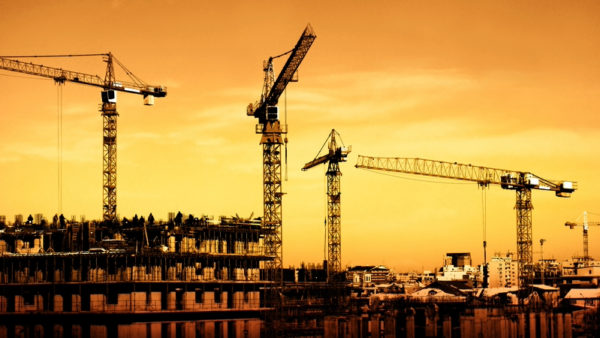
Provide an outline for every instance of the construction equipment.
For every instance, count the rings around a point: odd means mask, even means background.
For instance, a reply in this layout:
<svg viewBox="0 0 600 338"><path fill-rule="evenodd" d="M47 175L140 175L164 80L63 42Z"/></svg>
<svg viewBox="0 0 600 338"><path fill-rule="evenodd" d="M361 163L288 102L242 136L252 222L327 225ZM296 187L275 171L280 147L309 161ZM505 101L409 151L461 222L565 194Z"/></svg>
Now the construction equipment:
<svg viewBox="0 0 600 338"><path fill-rule="evenodd" d="M289 82L293 80L294 75L303 60L316 37L311 26L307 25L295 47L290 51L274 57L270 57L263 65L264 77L264 83L260 100L253 104L249 104L247 108L247 115L257 118L256 133L262 135L260 143L263 149L263 195L264 213L262 221L265 234L264 242L266 255L273 257L273 261L268 262L265 268L267 279L281 282L282 256L282 237L281 233L282 221L282 201L281 166L281 145L285 143L282 135L287 134L287 125L280 125L278 100ZM278 77L274 81L273 59L290 54Z"/></svg>
<svg viewBox="0 0 600 338"><path fill-rule="evenodd" d="M358 168L388 171L475 182L482 186L493 184L500 185L502 189L516 190L517 234L517 255L519 274L519 284L521 288L529 287L533 280L532 222L532 210L531 193L532 189L552 191L559 197L569 197L576 189L576 183L569 181L549 181L529 172L491 168L464 164L414 158L368 157L359 155L356 166Z"/></svg>
<svg viewBox="0 0 600 338"><path fill-rule="evenodd" d="M328 167L326 172L327 182L327 228L326 233L328 246L327 265L327 277L329 282L333 282L336 275L342 271L341 260L341 198L340 179L342 174L339 168L339 162L346 162L348 154L351 152L351 147L337 146L336 137L337 132L333 128L330 134L314 159L303 166L302 170L304 171L319 165L328 163ZM318 157L328 140L329 141L327 154Z"/></svg>
<svg viewBox="0 0 600 338"><path fill-rule="evenodd" d="M0 56L0 69L54 79L56 83L62 84L66 82L70 82L94 86L102 88L101 96L102 100L101 110L103 119L103 221L114 222L117 216L116 185L117 115L116 103L118 91L135 94L144 96L144 105L154 105L154 97L165 97L167 93L165 86L152 86L148 85L138 78L114 57L111 52L96 54L45 55L13 56ZM102 56L107 65L106 72L104 78L94 75L35 64L18 60L22 58L59 57L81 57L84 56ZM117 63L127 74L133 82L116 81L113 62Z"/></svg>
<svg viewBox="0 0 600 338"><path fill-rule="evenodd" d="M572 229L577 226L583 226L583 258L586 262L590 260L589 252L588 239L588 234L589 226L600 226L600 222L588 222L588 215L587 211L583 211L583 223L567 222L564 224Z"/></svg>

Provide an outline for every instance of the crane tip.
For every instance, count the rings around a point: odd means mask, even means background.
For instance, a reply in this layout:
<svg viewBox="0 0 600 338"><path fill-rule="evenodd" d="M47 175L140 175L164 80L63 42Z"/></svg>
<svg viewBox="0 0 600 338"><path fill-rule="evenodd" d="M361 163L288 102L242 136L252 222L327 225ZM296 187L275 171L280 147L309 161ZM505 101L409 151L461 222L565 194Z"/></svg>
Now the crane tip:
<svg viewBox="0 0 600 338"><path fill-rule="evenodd" d="M310 23L308 23L304 31L303 35L313 36L316 37L316 35L312 26Z"/></svg>

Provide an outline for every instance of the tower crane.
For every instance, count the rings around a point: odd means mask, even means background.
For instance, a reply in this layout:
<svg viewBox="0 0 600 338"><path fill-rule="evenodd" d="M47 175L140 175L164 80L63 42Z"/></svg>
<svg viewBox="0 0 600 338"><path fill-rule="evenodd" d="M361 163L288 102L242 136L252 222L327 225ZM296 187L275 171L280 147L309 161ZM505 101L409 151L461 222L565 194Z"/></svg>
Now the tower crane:
<svg viewBox="0 0 600 338"><path fill-rule="evenodd" d="M293 77L316 37L311 25L307 25L296 45L291 51L270 58L263 63L264 81L261 97L256 103L247 105L247 115L257 118L256 133L262 135L260 143L263 151L263 199L264 213L262 221L263 230L265 234L264 242L266 255L274 258L270 261L265 266L268 280L282 281L281 275L282 263L282 202L281 167L281 145L285 143L282 135L287 135L287 125L280 125L278 100L289 82L293 80ZM274 74L273 59L290 54L276 80Z"/></svg>
<svg viewBox="0 0 600 338"><path fill-rule="evenodd" d="M102 88L101 96L102 105L100 110L103 120L103 221L114 222L117 214L116 187L117 115L116 105L117 101L117 92L122 92L143 95L145 105L154 105L154 97L165 97L167 93L166 87L148 85L137 77L115 58L112 53L108 53L92 54L46 55L12 56L0 56L0 69L15 72L54 79L55 82L62 84L67 81ZM104 77L26 62L19 60L25 58L56 57L80 57L83 56L102 56L107 65ZM131 79L131 83L115 79L114 63L118 64L127 74Z"/></svg>
<svg viewBox="0 0 600 338"><path fill-rule="evenodd" d="M328 164L326 175L327 179L327 228L326 232L328 245L327 267L328 281L333 282L336 275L342 270L341 265L341 198L340 179L342 174L339 168L339 162L347 162L347 156L351 151L351 147L338 146L336 140L336 134L339 135L333 128L325 143L329 140L328 151L329 152L319 157L324 145L313 160L305 164L302 170L305 171L321 164Z"/></svg>
<svg viewBox="0 0 600 338"><path fill-rule="evenodd" d="M529 286L533 280L532 222L531 189L553 191L559 197L568 197L576 190L576 183L569 181L553 181L544 179L532 173L512 170L499 169L456 163L414 158L370 157L359 155L356 166L358 168L370 169L419 175L475 182L482 186L487 186L491 184L500 185L501 189L516 190L517 242L517 255L519 274L519 284L521 288Z"/></svg>
<svg viewBox="0 0 600 338"><path fill-rule="evenodd" d="M567 222L564 224L572 229L577 226L583 226L583 249L584 257L583 257L586 262L590 260L588 242L588 234L589 226L600 226L600 222L588 222L588 215L587 211L583 211L583 223Z"/></svg>

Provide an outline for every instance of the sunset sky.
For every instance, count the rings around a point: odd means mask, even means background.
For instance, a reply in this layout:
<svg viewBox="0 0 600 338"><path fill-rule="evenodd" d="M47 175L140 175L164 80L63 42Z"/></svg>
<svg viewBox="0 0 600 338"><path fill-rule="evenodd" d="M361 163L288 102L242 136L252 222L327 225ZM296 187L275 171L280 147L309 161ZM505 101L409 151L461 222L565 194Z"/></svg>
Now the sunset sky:
<svg viewBox="0 0 600 338"><path fill-rule="evenodd" d="M600 81L600 3L592 1L427 1L0 1L0 55L99 53L109 51L145 82L168 86L168 95L147 108L138 95L118 94L118 212L122 218L151 213L165 220L169 211L198 215L262 215L262 157L254 118L246 116L246 106L259 98L263 79L262 60L291 49L309 22L318 36L299 70L299 82L288 85L287 95L289 180L284 183L283 220L284 266L323 260L325 202L325 166L303 172L299 169L314 157L333 127L352 148L348 163L342 164L342 266L384 264L401 271L431 269L442 264L445 252L471 252L474 265L483 261L481 190L474 184L402 175L384 175L354 168L357 155L417 157L532 172L546 179L578 181L579 188L570 199L561 199L548 192L533 191L533 223L534 259L540 259L539 238L545 238L544 256L563 260L582 253L581 228L568 229L563 222L575 220L584 210L597 213L589 218L600 222ZM0 116L0 213L12 222L14 215L42 213L49 218L57 212L57 86L49 80L0 71L1 111ZM98 88L69 83L63 87L63 214L99 219L102 213L102 121L99 110L100 97ZM487 230L488 254L516 250L515 193L493 185L487 191ZM31 62L104 76L104 62L99 58L35 59ZM600 260L600 227L590 228L590 254ZM279 103L282 112L286 109L283 95ZM119 69L116 78L127 79ZM276 73L285 59L278 59Z"/></svg>

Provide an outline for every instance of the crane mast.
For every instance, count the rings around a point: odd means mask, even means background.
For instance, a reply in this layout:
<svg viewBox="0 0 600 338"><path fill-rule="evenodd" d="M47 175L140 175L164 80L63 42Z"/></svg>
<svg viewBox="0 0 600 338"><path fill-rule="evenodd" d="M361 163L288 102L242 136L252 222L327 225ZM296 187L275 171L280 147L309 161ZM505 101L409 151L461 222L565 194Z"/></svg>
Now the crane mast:
<svg viewBox="0 0 600 338"><path fill-rule="evenodd" d="M583 258L587 263L590 259L589 252L589 237L588 233L589 229L589 226L600 226L600 222L588 222L588 216L587 211L583 211L583 223L569 222L565 222L565 226L571 227L569 228L572 229L576 226L582 226L583 230Z"/></svg>
<svg viewBox="0 0 600 338"><path fill-rule="evenodd" d="M103 88L101 94L102 104L100 109L103 121L103 200L102 205L104 221L113 222L117 219L117 205L116 190L117 178L116 174L117 164L117 120L118 114L116 104L118 91L141 95L144 96L144 105L153 105L155 97L165 97L167 93L166 88L162 86L151 86L146 84L128 70L109 52L100 54L54 55L22 56L8 56L0 57L0 69L53 79L58 83L71 82ZM106 73L104 77L52 67L17 60L17 58L42 57L72 57L75 56L103 56L103 61L107 63ZM113 61L117 62L128 74L132 78L133 82L116 81Z"/></svg>
<svg viewBox="0 0 600 338"><path fill-rule="evenodd" d="M347 161L347 156L351 151L351 147L338 146L336 140L336 132L333 128L328 138L329 142L328 147L328 153L322 156L318 157L307 163L302 169L304 171L319 165L327 163L328 167L326 172L327 182L327 245L328 249L327 262L327 277L329 282L333 282L338 274L342 271L341 258L341 190L340 181L342 174L339 168L339 163Z"/></svg>
<svg viewBox="0 0 600 338"><path fill-rule="evenodd" d="M117 167L117 121L118 113L116 107L116 94L113 100L109 95L109 90L102 92L102 100L101 113L103 120L103 220L109 222L114 222L117 218L116 207L117 209L116 183L117 177L116 173ZM104 61L108 63L104 82L109 85L115 82L115 77L112 56L110 52Z"/></svg>
<svg viewBox="0 0 600 338"><path fill-rule="evenodd" d="M436 161L416 158L376 157L359 156L355 167L359 168L388 171L475 182L483 186L493 184L500 185L503 189L516 190L516 202L515 206L517 227L517 255L519 274L519 284L521 288L528 287L533 281L534 274L533 267L532 222L532 209L531 189L554 191L557 197L569 197L576 188L576 183L569 181L555 181L547 180L528 172L491 168L453 162Z"/></svg>
<svg viewBox="0 0 600 338"><path fill-rule="evenodd" d="M309 24L303 32L295 47L289 52L275 57L271 57L264 63L263 68L265 74L263 87L260 100L253 104L249 104L247 108L247 115L257 118L256 133L262 135L260 143L263 151L263 215L262 224L265 235L264 242L266 256L274 257L272 261L267 262L265 268L268 280L282 281L281 271L282 267L282 198L283 194L281 180L282 172L281 147L284 142L282 135L287 134L287 125L282 125L279 118L278 100L300 65L316 37L312 28ZM273 59L288 54L290 55L275 81L273 68Z"/></svg>

